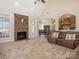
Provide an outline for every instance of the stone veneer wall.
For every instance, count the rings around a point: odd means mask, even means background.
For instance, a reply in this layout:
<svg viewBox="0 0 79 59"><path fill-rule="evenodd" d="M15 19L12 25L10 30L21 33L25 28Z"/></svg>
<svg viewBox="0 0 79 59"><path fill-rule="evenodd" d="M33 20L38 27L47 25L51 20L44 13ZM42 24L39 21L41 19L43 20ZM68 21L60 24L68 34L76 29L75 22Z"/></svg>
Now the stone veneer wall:
<svg viewBox="0 0 79 59"><path fill-rule="evenodd" d="M17 40L17 32L27 32L28 34L28 16L21 15L17 14L14 14L14 39Z"/></svg>

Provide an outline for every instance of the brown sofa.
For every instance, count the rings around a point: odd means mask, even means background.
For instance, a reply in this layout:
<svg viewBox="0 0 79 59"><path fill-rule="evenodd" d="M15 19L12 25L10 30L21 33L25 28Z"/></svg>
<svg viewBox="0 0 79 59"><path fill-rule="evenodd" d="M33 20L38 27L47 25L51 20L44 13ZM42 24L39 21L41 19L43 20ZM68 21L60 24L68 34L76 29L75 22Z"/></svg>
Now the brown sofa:
<svg viewBox="0 0 79 59"><path fill-rule="evenodd" d="M68 48L75 49L79 44L79 32L73 31L50 31L50 34L48 34L47 39L49 43L60 45ZM53 35L56 33L58 33L58 35L58 36ZM75 36L74 37L76 38L73 38L73 36L74 34ZM68 39L67 37L68 35ZM56 35L57 35L57 34L56 34Z"/></svg>
<svg viewBox="0 0 79 59"><path fill-rule="evenodd" d="M72 55L66 58L67 59L79 59L79 32L69 31L51 31L47 38L48 42L54 44L62 46L69 48L74 49L74 51L77 53L73 54L70 54ZM66 38L67 34L75 34L75 38L76 39L72 40L73 38L71 36L71 39ZM58 33L58 37L54 37L54 35L51 35L54 33Z"/></svg>

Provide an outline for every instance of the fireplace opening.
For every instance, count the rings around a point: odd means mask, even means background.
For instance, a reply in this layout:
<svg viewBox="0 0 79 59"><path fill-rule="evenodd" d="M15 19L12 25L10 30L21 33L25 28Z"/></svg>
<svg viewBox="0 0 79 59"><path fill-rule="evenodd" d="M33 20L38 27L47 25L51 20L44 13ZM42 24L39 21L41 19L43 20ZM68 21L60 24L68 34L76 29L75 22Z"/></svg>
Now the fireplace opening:
<svg viewBox="0 0 79 59"><path fill-rule="evenodd" d="M17 32L17 40L20 40L27 39L27 32Z"/></svg>

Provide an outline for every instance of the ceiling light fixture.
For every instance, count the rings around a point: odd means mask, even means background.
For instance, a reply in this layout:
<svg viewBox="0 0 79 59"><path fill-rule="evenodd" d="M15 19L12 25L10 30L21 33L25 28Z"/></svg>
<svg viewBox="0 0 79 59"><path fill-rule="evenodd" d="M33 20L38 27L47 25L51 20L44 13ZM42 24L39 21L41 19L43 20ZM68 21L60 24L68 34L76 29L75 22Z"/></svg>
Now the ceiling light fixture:
<svg viewBox="0 0 79 59"><path fill-rule="evenodd" d="M46 1L44 0L37 0L33 3L36 4L38 2L46 3Z"/></svg>
<svg viewBox="0 0 79 59"><path fill-rule="evenodd" d="M20 2L16 1L15 0L14 5L19 5L19 3Z"/></svg>

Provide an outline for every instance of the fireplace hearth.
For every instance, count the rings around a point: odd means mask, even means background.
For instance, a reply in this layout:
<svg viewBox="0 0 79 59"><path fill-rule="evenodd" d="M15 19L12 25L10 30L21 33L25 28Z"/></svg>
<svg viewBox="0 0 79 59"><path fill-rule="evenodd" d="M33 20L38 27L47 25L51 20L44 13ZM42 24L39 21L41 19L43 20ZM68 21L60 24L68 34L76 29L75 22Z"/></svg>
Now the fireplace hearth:
<svg viewBox="0 0 79 59"><path fill-rule="evenodd" d="M29 38L27 36L27 32L17 32L17 40L21 40Z"/></svg>

